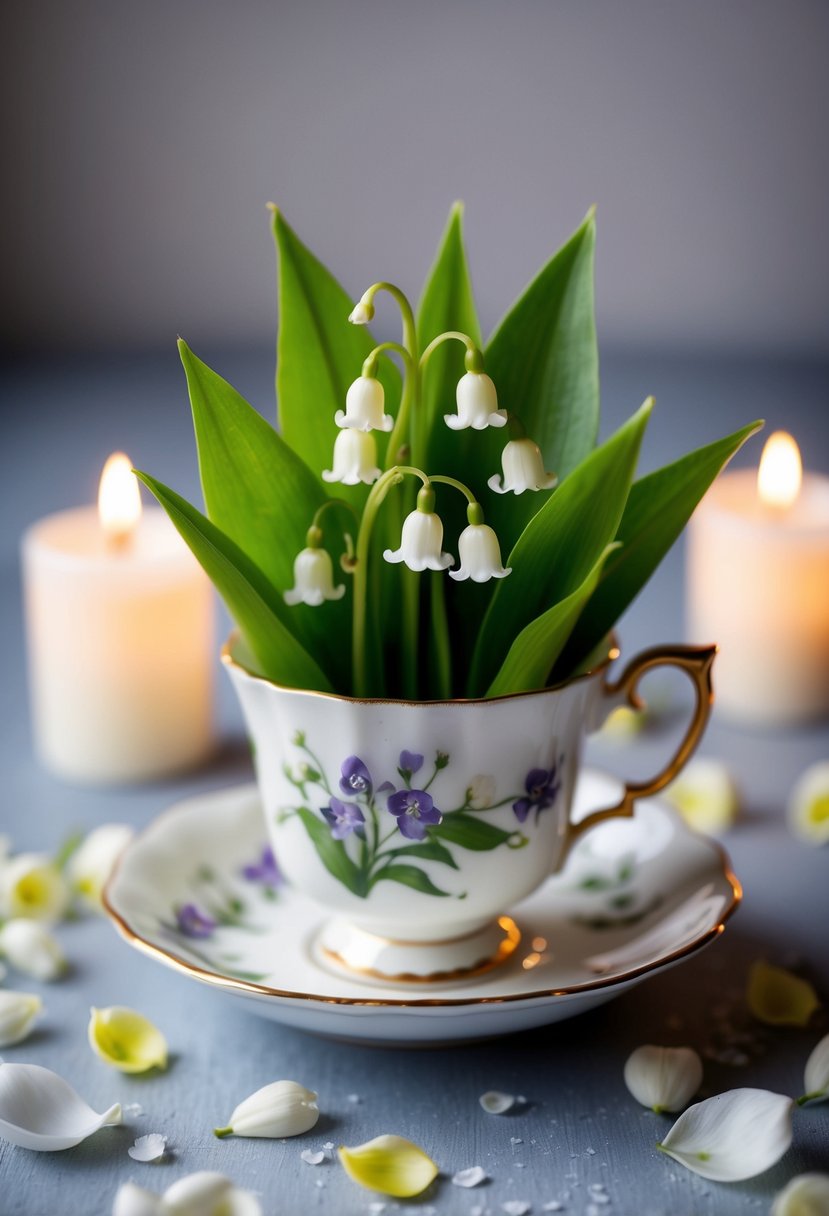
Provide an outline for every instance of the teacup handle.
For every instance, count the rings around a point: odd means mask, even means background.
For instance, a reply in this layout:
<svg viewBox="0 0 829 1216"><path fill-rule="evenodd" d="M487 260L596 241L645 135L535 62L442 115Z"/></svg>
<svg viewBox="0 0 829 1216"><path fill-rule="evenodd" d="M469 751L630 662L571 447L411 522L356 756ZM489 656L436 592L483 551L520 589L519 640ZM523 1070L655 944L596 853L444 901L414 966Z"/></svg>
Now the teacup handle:
<svg viewBox="0 0 829 1216"><path fill-rule="evenodd" d="M665 766L651 779L640 782L627 782L621 799L615 805L591 812L577 823L568 822L563 850L559 862L561 867L576 840L600 823L612 818L633 816L635 800L655 794L669 784L684 766L696 747L707 725L713 700L711 670L717 650L716 646L699 647L677 645L647 649L633 658L624 669L618 680L603 685L602 691L605 697L638 710L644 709L644 703L637 693L637 687L645 672L661 666L673 666L684 672L694 685L696 699L693 714L687 730L675 753Z"/></svg>

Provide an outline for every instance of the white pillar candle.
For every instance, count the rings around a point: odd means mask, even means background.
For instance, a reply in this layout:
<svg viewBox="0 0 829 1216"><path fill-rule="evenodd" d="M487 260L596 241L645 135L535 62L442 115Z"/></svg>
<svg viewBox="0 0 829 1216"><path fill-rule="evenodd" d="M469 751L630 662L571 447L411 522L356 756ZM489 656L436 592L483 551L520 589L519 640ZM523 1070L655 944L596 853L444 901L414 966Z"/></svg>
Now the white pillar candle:
<svg viewBox="0 0 829 1216"><path fill-rule="evenodd" d="M34 739L38 755L48 768L69 779L92 782L129 782L161 776L191 766L205 757L213 743L212 685L214 662L213 602L209 581L163 512L155 508L142 513L138 486L125 456L107 463L114 470L111 495L103 478L100 505L57 513L34 524L23 537L22 553Z"/></svg>
<svg viewBox="0 0 829 1216"><path fill-rule="evenodd" d="M786 723L829 712L829 478L812 473L800 477L799 454L792 438L779 432L771 436L764 451L759 476L749 470L725 474L715 482L691 520L688 538L688 601L690 634L695 639L716 642L721 647L715 670L715 703L731 717L753 723Z"/></svg>

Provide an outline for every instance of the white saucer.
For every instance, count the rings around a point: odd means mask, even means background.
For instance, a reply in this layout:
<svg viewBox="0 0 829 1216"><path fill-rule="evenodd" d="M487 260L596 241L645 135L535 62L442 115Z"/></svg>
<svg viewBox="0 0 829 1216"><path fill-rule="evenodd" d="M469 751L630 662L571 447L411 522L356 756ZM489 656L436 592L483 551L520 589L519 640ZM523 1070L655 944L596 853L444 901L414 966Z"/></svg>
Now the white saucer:
<svg viewBox="0 0 829 1216"><path fill-rule="evenodd" d="M245 1002L250 1011L311 1032L343 1038L409 1045L466 1040L520 1031L568 1018L611 999L657 970L677 963L718 937L742 894L725 854L713 841L691 833L671 810L653 799L638 805L635 819L605 823L581 840L564 871L508 912L521 929L522 942L509 961L476 979L434 986L398 987L328 971L313 957L312 946L326 912L294 890L242 872L262 858L265 832L257 792L251 785L186 800L159 817L128 848L108 885L104 902L118 929L130 944L169 966ZM586 771L577 787L574 817L618 795L618 784L608 776Z"/></svg>

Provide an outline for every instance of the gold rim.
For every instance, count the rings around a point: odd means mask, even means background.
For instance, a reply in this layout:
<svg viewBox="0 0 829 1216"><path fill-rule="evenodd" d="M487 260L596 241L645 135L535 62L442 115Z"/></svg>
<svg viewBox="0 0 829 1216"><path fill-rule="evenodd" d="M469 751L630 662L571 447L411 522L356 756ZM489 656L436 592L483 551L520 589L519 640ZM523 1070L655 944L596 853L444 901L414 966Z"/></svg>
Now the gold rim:
<svg viewBox="0 0 829 1216"><path fill-rule="evenodd" d="M165 819L181 811L181 805L163 811L127 847L118 859L102 892L103 907L124 939L143 953L182 973L221 990L230 990L300 1002L348 1007L401 1008L455 1007L506 1004L577 995L622 985L681 960L718 938L742 900L742 887L731 867L730 859L722 846L712 839L699 837L719 860L722 875L731 889L731 898L718 923L679 949L660 959L609 978L602 978L564 987L497 996L448 998L394 999L331 996L280 989L220 974L194 964L142 937L113 906L110 895L119 874L124 856Z"/></svg>

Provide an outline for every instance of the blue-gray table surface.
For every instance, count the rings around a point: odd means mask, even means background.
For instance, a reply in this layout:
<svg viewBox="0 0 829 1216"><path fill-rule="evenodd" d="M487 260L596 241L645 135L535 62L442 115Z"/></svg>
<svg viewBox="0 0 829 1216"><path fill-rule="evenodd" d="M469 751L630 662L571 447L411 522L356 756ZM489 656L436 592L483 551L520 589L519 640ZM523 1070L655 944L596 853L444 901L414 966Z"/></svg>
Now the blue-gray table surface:
<svg viewBox="0 0 829 1216"><path fill-rule="evenodd" d="M215 1140L211 1130L241 1098L273 1078L292 1077L319 1091L323 1116L311 1140L356 1144L388 1130L410 1137L432 1153L445 1173L424 1198L402 1209L466 1215L477 1203L493 1214L509 1199L527 1200L536 1214L556 1198L575 1216L591 1211L590 1183L602 1183L611 1202L597 1210L634 1216L767 1212L774 1194L797 1172L829 1169L829 1104L797 1112L795 1144L776 1167L754 1180L728 1185L701 1181L653 1147L670 1122L639 1109L622 1084L622 1066L631 1049L644 1042L710 1047L723 1007L740 1003L748 967L758 957L802 967L829 1001L829 849L812 850L789 835L782 812L791 784L806 765L829 756L827 722L790 730L753 731L728 724L716 713L700 752L726 760L742 791L744 816L724 841L746 893L743 906L714 946L593 1012L535 1032L473 1045L413 1052L357 1046L315 1038L265 1020L129 948L106 920L90 916L57 930L73 968L60 984L15 983L43 995L47 1015L27 1042L4 1052L5 1058L42 1064L62 1073L98 1110L115 1100L140 1104L146 1113L67 1152L37 1155L0 1141L0 1212L1 1216L108 1215L118 1184L130 1178L159 1191L180 1176L198 1169L218 1169L261 1194L265 1216L304 1211L363 1213L377 1197L356 1188L334 1164L313 1169L300 1161L301 1141ZM105 790L67 786L42 770L33 758L28 717L18 563L18 540L24 526L52 510L92 500L103 458L117 447L186 494L199 493L186 396L174 351L146 357L55 358L9 364L2 369L3 407L0 619L6 640L3 701L1 829L17 849L54 849L70 832L114 820L143 825L177 799L252 778L239 712L219 675L217 705L221 745L212 764L177 781ZM810 466L829 471L829 366L793 360L628 356L607 357L603 369L605 434L653 391L658 403L643 453L643 467L652 467L757 416L795 432ZM89 1006L135 1005L164 1028L174 1055L168 1072L136 1078L116 1074L93 1055L85 1041ZM750 1085L798 1095L806 1056L826 1024L815 1029L766 1031L747 1065L705 1058L705 1092ZM681 542L622 623L623 650L682 637L683 570ZM207 352L201 352L267 413L272 406L272 360L268 352ZM619 773L647 771L666 743L640 738L624 749L605 743L591 753L593 761ZM172 1159L160 1166L136 1165L126 1153L135 1136L152 1130L168 1135ZM502 1119L483 1114L477 1096L492 1088L525 1095L529 1105ZM483 1190L461 1191L448 1181L454 1170L480 1164L492 1178ZM758 461L757 440L741 462Z"/></svg>

